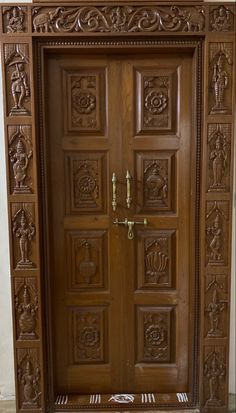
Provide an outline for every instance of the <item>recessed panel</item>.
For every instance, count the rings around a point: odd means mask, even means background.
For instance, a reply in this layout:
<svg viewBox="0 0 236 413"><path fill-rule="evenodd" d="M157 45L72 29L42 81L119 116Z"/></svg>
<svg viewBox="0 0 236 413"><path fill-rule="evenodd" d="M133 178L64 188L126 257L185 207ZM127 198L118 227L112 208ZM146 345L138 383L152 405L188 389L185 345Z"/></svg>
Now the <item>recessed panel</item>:
<svg viewBox="0 0 236 413"><path fill-rule="evenodd" d="M107 245L107 236L105 231L96 230L90 231L75 231L68 231L66 235L67 257L68 279L69 289L74 290L95 291L98 289L104 289L107 285L107 270L108 266L107 261L108 254Z"/></svg>
<svg viewBox="0 0 236 413"><path fill-rule="evenodd" d="M70 349L69 355L71 364L104 363L108 359L107 348L107 307L101 307L90 306L86 307L74 307L69 309L69 325Z"/></svg>
<svg viewBox="0 0 236 413"><path fill-rule="evenodd" d="M138 199L136 204L137 206L137 212L142 212L156 214L163 212L175 212L175 187L176 183L175 176L175 153L167 151L154 151L150 152L138 152L136 155L136 165L137 195Z"/></svg>
<svg viewBox="0 0 236 413"><path fill-rule="evenodd" d="M137 337L136 341L137 345L137 363L168 363L173 362L174 354L174 346L176 333L175 332L174 307L168 307L144 306L137 308Z"/></svg>
<svg viewBox="0 0 236 413"><path fill-rule="evenodd" d="M164 231L138 231L137 244L136 243L137 251L136 256L137 262L138 284L138 289L146 288L150 289L167 288L175 288L176 266L176 238L174 230L166 230Z"/></svg>
<svg viewBox="0 0 236 413"><path fill-rule="evenodd" d="M82 213L87 214L106 213L106 201L107 197L106 184L107 162L106 157L106 153L92 151L94 152L83 152L66 154L66 190L67 194L66 203L66 208L68 213Z"/></svg>
<svg viewBox="0 0 236 413"><path fill-rule="evenodd" d="M173 132L176 124L176 118L177 96L176 92L177 86L177 75L172 69L168 68L163 69L159 68L141 68L136 71L136 133L149 135L158 134L163 134L163 132Z"/></svg>
<svg viewBox="0 0 236 413"><path fill-rule="evenodd" d="M66 133L71 132L78 132L82 135L89 135L93 134L104 135L105 125L106 102L105 101L106 94L105 85L105 68L83 68L68 72L69 71L64 71L64 82L66 86L66 96L64 100L65 110L67 114L65 128Z"/></svg>

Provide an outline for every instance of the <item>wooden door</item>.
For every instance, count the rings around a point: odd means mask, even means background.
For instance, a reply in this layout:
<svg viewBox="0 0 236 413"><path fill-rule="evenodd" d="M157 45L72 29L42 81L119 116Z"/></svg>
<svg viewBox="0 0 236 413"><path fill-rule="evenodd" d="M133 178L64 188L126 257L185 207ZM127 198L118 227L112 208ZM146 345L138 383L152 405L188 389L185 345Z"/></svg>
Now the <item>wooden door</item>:
<svg viewBox="0 0 236 413"><path fill-rule="evenodd" d="M46 89L47 107L46 116L48 133L46 138L49 270L51 297L51 323L55 386L58 391L78 394L97 393L187 392L190 388L193 329L193 283L195 146L192 130L192 57L186 54L159 54L103 55L55 54L48 57L46 65L48 83ZM128 240L128 227L122 224L115 225L114 220L122 220L142 222L133 226L134 238ZM127 175L130 188L130 206L127 202Z"/></svg>

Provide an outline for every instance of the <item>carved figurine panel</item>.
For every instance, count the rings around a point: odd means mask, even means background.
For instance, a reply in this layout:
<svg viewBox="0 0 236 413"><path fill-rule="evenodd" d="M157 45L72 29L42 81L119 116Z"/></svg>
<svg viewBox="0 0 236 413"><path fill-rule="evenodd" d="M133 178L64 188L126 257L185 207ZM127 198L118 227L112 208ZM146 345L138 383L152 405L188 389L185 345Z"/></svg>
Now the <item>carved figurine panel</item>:
<svg viewBox="0 0 236 413"><path fill-rule="evenodd" d="M17 340L35 340L39 338L38 329L38 297L37 282L36 278L31 277L27 278L14 278L14 286L15 308L16 329L17 333Z"/></svg>
<svg viewBox="0 0 236 413"><path fill-rule="evenodd" d="M220 201L210 202L210 201L206 203L206 264L209 266L224 266L228 264L228 253L229 231L228 227L229 213L229 206L228 201Z"/></svg>
<svg viewBox="0 0 236 413"><path fill-rule="evenodd" d="M14 269L19 270L26 270L31 269L36 267L36 261L37 263L36 254L35 235L36 233L34 203L12 203L11 206L12 231L13 245L13 265Z"/></svg>
<svg viewBox="0 0 236 413"><path fill-rule="evenodd" d="M136 254L138 278L138 288L158 289L159 288L175 288L175 280L176 244L176 236L174 230L166 230L164 231L138 231L137 235Z"/></svg>
<svg viewBox="0 0 236 413"><path fill-rule="evenodd" d="M38 349L30 348L17 349L16 357L17 365L17 375L19 394L19 405L22 410L41 410L41 375L40 366L39 353Z"/></svg>
<svg viewBox="0 0 236 413"><path fill-rule="evenodd" d="M210 63L209 68L209 113L213 115L232 114L232 76L233 54L233 44L225 42L226 43L209 43L209 59Z"/></svg>
<svg viewBox="0 0 236 413"><path fill-rule="evenodd" d="M175 179L175 152L167 151L154 151L152 152L140 152L136 153L136 182L140 183L137 188L137 212L142 212L156 214L165 212L172 213L176 210L175 193L176 184Z"/></svg>
<svg viewBox="0 0 236 413"><path fill-rule="evenodd" d="M231 124L208 124L208 144L207 148L208 152L208 158L207 181L207 187L208 191L221 191L226 192L230 190L230 180L231 158L231 138L232 130Z"/></svg>
<svg viewBox="0 0 236 413"><path fill-rule="evenodd" d="M225 405L224 401L225 397L226 375L226 363L225 348L222 346L205 346L204 363L204 373L203 371L204 379L204 383L203 387L204 391L204 395L205 407L212 408L221 407Z"/></svg>
<svg viewBox="0 0 236 413"><path fill-rule="evenodd" d="M64 100L65 108L64 112L68 114L67 115L65 130L66 133L75 132L80 132L80 134L91 135L104 135L105 131L105 126L106 104L105 99L106 95L105 84L105 68L84 68L79 69L77 68L69 71L64 70L64 84L66 85L65 102Z"/></svg>
<svg viewBox="0 0 236 413"><path fill-rule="evenodd" d="M29 116L31 113L30 90L29 58L29 48L28 44L17 44L13 43L11 44L4 44L4 54L6 73L6 86L7 102L6 106L7 116Z"/></svg>
<svg viewBox="0 0 236 413"><path fill-rule="evenodd" d="M220 275L207 275L205 281L205 328L204 326L205 337L210 338L218 338L227 337L228 318L227 320L228 310L228 281L226 275Z"/></svg>
<svg viewBox="0 0 236 413"><path fill-rule="evenodd" d="M88 32L112 33L133 32L201 32L205 30L205 6L199 6L182 7L174 6L167 6L159 7L122 5L118 6L103 6L97 7L89 5L90 6L70 7L34 7L32 11L33 25L32 30L36 33L62 33L67 34L69 33Z"/></svg>
<svg viewBox="0 0 236 413"><path fill-rule="evenodd" d="M136 341L137 345L137 362L142 363L168 363L173 362L174 356L174 342L175 332L174 307L149 307L145 306L137 308L137 337Z"/></svg>
<svg viewBox="0 0 236 413"><path fill-rule="evenodd" d="M108 254L107 235L105 231L94 230L92 231L68 231L66 235L67 249L67 261L69 290L90 290L105 289L107 286L107 271L108 265L107 260Z"/></svg>
<svg viewBox="0 0 236 413"><path fill-rule="evenodd" d="M70 362L73 364L102 363L108 361L107 356L107 324L108 320L107 307L101 306L98 307L91 306L87 307L74 307L69 309L69 337L71 337L70 347Z"/></svg>
<svg viewBox="0 0 236 413"><path fill-rule="evenodd" d="M210 7L210 30L214 32L226 32L233 31L234 29L234 15L233 8L229 6L224 6L222 3L220 6L216 7L217 6Z"/></svg>
<svg viewBox="0 0 236 413"><path fill-rule="evenodd" d="M105 152L92 152L84 152L69 154L66 155L66 171L67 181L66 185L67 195L67 212L72 214L77 213L91 214L98 213L106 213L107 195L106 181L107 167L107 156Z"/></svg>
<svg viewBox="0 0 236 413"><path fill-rule="evenodd" d="M33 159L32 136L32 131L31 126L23 125L16 125L18 126L8 125L8 144L9 161L10 190L10 194L26 194L34 192L33 171Z"/></svg>
<svg viewBox="0 0 236 413"><path fill-rule="evenodd" d="M153 68L149 70L145 69L138 69L136 72L136 91L137 95L136 100L136 134L156 134L160 131L159 133L174 131L176 120L175 121L177 105L176 91L177 89L177 73L170 69Z"/></svg>
<svg viewBox="0 0 236 413"><path fill-rule="evenodd" d="M5 33L14 34L23 33L28 31L27 10L27 8L23 6L13 5L15 6L6 6L2 8L3 28L3 32Z"/></svg>

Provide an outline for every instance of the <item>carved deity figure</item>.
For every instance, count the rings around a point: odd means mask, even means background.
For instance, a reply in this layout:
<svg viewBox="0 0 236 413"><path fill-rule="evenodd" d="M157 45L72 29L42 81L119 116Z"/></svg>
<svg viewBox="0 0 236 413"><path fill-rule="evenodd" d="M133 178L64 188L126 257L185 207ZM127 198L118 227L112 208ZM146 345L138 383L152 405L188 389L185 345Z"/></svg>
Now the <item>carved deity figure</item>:
<svg viewBox="0 0 236 413"><path fill-rule="evenodd" d="M215 101L215 105L213 107L211 112L214 113L225 113L227 110L224 103L224 92L228 85L228 76L227 71L223 70L225 57L223 53L220 53L218 57L217 61L214 65L213 70L213 75L212 80L214 92Z"/></svg>
<svg viewBox="0 0 236 413"><path fill-rule="evenodd" d="M213 293L213 298L212 302L208 304L206 310L208 314L210 322L210 329L207 334L208 337L221 336L223 332L219 329L220 315L221 313L224 309L224 303L220 302L218 299L217 294L217 290L215 289Z"/></svg>
<svg viewBox="0 0 236 413"><path fill-rule="evenodd" d="M34 375L32 364L30 360L27 360L26 366L25 369L25 373L23 374L21 369L18 370L18 376L19 380L23 386L23 393L24 397L23 406L21 407L29 408L29 406L38 406L38 401L41 394L39 390L39 385L40 375L38 366L35 370L35 374Z"/></svg>
<svg viewBox="0 0 236 413"><path fill-rule="evenodd" d="M16 149L14 154L12 149L9 151L10 159L13 165L13 171L14 175L15 183L14 193L23 192L30 192L30 190L28 186L24 185L25 177L26 179L27 173L26 175L29 160L32 155L32 151L30 150L27 155L24 145L23 141L20 139L17 144Z"/></svg>
<svg viewBox="0 0 236 413"><path fill-rule="evenodd" d="M10 33L16 33L14 32L20 33L24 31L23 20L24 22L24 15L22 11L22 10L17 7L13 7L9 12L8 10L7 19L8 20L7 27L7 32Z"/></svg>
<svg viewBox="0 0 236 413"><path fill-rule="evenodd" d="M24 69L24 64L25 62L21 60L15 60L15 61L9 64L9 66L14 65L15 65L15 69L12 74L11 76L11 80L12 84L11 87L11 91L14 103L14 107L11 110L10 114L26 114L29 112L24 108L23 103L24 99L30 95L30 90L28 82L27 75Z"/></svg>
<svg viewBox="0 0 236 413"><path fill-rule="evenodd" d="M20 261L17 263L17 267L21 266L24 267L32 267L32 263L29 259L29 241L31 241L35 233L35 228L33 222L27 223L26 215L24 210L22 210L21 215L20 224L19 224L15 220L13 227L13 232L19 240L20 253L21 257Z"/></svg>
<svg viewBox="0 0 236 413"><path fill-rule="evenodd" d="M19 339L35 339L36 335L35 333L36 321L36 314L38 307L37 300L37 296L34 302L31 302L31 298L29 290L27 286L28 285L24 285L23 299L23 303L19 303L19 299L17 297L16 300L16 308L19 314L20 314L19 320L20 332L21 330Z"/></svg>
<svg viewBox="0 0 236 413"><path fill-rule="evenodd" d="M205 364L205 368L204 375L208 378L209 382L209 385L210 397L207 401L207 404L218 405L222 404L221 400L220 400L218 395L219 385L219 379L225 375L225 369L223 365L217 360L217 357L215 353L213 353L211 361L210 362Z"/></svg>
<svg viewBox="0 0 236 413"><path fill-rule="evenodd" d="M230 11L223 6L221 6L214 11L212 27L213 31L227 31L230 27Z"/></svg>
<svg viewBox="0 0 236 413"><path fill-rule="evenodd" d="M212 227L208 227L207 230L207 234L212 236L212 240L210 242L210 246L211 252L210 257L212 262L218 262L222 260L222 256L221 252L222 246L222 231L219 214L217 214Z"/></svg>
<svg viewBox="0 0 236 413"><path fill-rule="evenodd" d="M212 160L213 182L213 183L212 187L217 188L224 187L224 185L222 182L225 172L226 163L227 159L227 154L224 147L222 140L222 137L220 133L217 133L217 135L215 143L215 148L211 151L210 156L210 160Z"/></svg>

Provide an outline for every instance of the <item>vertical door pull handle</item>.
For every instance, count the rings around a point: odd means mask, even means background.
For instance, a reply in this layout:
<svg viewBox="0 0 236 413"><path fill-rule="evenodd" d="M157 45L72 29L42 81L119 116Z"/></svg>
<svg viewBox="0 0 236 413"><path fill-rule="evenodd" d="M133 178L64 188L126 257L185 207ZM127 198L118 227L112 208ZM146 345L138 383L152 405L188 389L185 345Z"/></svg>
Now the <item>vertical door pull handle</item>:
<svg viewBox="0 0 236 413"><path fill-rule="evenodd" d="M127 191L127 196L126 200L127 208L130 208L132 200L131 195L131 180L132 178L130 173L129 170L127 170L126 175Z"/></svg>
<svg viewBox="0 0 236 413"><path fill-rule="evenodd" d="M116 211L117 203L117 191L116 193L117 189L116 185L117 181L117 178L115 173L113 173L112 176L112 207L113 211Z"/></svg>

